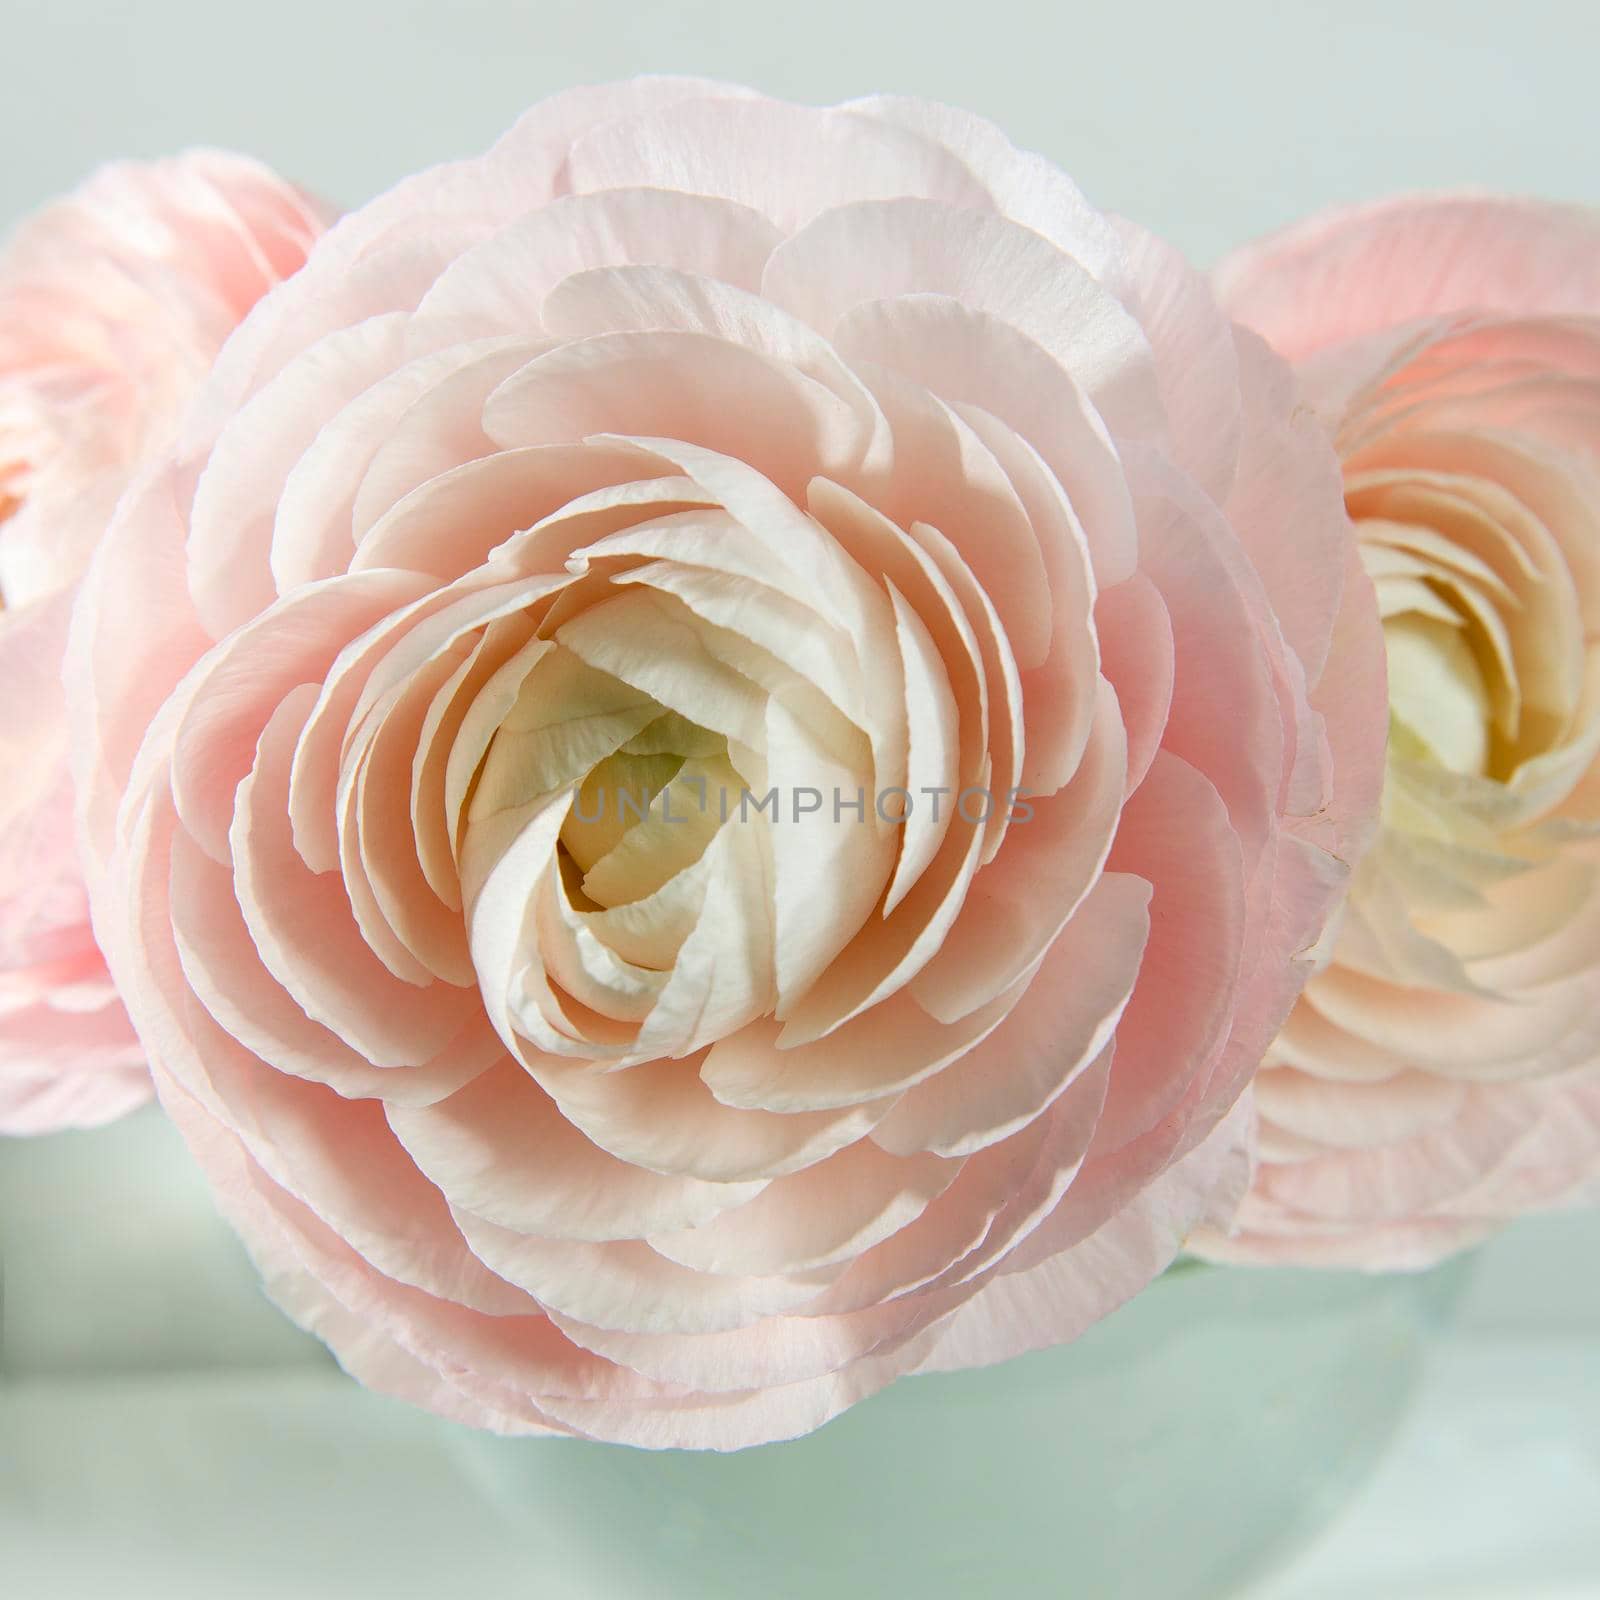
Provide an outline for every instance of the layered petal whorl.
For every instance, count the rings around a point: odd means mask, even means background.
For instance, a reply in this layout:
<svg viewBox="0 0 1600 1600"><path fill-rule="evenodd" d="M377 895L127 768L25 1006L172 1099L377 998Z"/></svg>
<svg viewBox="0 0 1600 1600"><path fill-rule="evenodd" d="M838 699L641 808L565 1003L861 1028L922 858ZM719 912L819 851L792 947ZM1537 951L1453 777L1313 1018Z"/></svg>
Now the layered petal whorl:
<svg viewBox="0 0 1600 1600"><path fill-rule="evenodd" d="M1223 1258L1391 1268L1427 1265L1520 1213L1600 1198L1600 383L1600 226L1592 215L1556 206L1465 197L1396 202L1317 219L1225 263L1218 280L1232 309L1299 361L1304 393L1319 407L1343 457L1346 500L1383 624L1391 731L1379 839L1358 870L1331 965L1309 986L1257 1082L1262 1165L1234 1232L1205 1245Z"/></svg>
<svg viewBox="0 0 1600 1600"><path fill-rule="evenodd" d="M78 700L97 735L83 765L98 914L169 1106L284 1305L366 1382L484 1427L726 1449L802 1433L905 1371L993 1360L1072 1336L1161 1271L1192 1228L1235 1204L1247 1172L1245 1083L1303 980L1376 777L1382 730L1325 720L1311 702L1329 656L1381 684L1376 636L1337 622L1349 555L1332 451L1293 416L1286 371L1221 316L1201 281L1153 239L1095 214L1061 174L959 112L889 100L816 111L692 81L646 80L544 103L483 158L420 175L344 221L228 344L173 456L127 497L79 613ZM1306 529L1315 551L1286 584L1253 559L1286 520Z"/></svg>
<svg viewBox="0 0 1600 1600"><path fill-rule="evenodd" d="M144 455L165 444L223 342L255 300L299 265L324 222L316 205L254 161L220 152L193 152L161 162L113 164L21 225L0 258L0 1134L32 1133L105 1122L150 1098L143 1056L95 944L75 841L63 672L72 596L127 482Z"/></svg>

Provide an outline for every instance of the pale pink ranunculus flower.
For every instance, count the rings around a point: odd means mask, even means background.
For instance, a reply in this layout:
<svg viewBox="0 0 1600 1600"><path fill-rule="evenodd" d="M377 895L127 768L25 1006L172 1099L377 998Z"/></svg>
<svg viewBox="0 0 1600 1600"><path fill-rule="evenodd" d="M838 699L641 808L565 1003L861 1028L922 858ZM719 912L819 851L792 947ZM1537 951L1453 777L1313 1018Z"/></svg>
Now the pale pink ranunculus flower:
<svg viewBox="0 0 1600 1600"><path fill-rule="evenodd" d="M1236 1204L1248 1170L1244 1086L1300 985L1382 776L1382 650L1322 431L1292 409L1288 369L1219 313L1204 282L1155 238L1093 211L1063 174L965 113L889 98L818 111L691 80L644 80L562 95L537 107L486 156L422 173L341 223L229 342L172 458L126 497L79 607L74 668L99 927L171 1112L283 1304L365 1382L478 1426L664 1446L732 1448L803 1433L903 1372L987 1363L1073 1336L1159 1273L1194 1226Z"/></svg>
<svg viewBox="0 0 1600 1600"><path fill-rule="evenodd" d="M167 161L110 165L24 223L0 254L0 1135L106 1122L150 1097L145 1061L94 942L75 844L62 669L71 598L140 456L164 443L228 334L263 293L298 266L324 221L306 198L250 159L216 152L193 152Z"/></svg>
<svg viewBox="0 0 1600 1600"><path fill-rule="evenodd" d="M1523 1212L1600 1200L1600 214L1552 204L1467 196L1399 200L1318 217L1234 255L1216 275L1223 303L1297 364L1305 399L1322 414L1343 458L1347 503L1384 618L1392 731L1379 841L1358 870L1333 963L1311 983L1257 1080L1261 1165L1232 1235L1207 1237L1206 1250L1225 1259L1388 1268L1423 1267Z"/></svg>

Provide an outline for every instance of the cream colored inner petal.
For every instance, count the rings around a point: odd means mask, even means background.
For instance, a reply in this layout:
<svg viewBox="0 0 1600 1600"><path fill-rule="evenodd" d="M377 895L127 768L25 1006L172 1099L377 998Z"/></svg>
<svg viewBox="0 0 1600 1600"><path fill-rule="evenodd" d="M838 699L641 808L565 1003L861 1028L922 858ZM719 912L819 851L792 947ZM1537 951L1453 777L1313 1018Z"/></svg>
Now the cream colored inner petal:
<svg viewBox="0 0 1600 1600"><path fill-rule="evenodd" d="M1349 483L1349 499L1368 573L1375 585L1388 649L1391 712L1409 736L1396 749L1450 772L1509 784L1522 766L1563 742L1576 709L1565 682L1572 674L1562 663L1574 654L1576 611L1555 598L1554 543L1528 510L1493 482L1439 473L1394 470L1357 472Z"/></svg>
<svg viewBox="0 0 1600 1600"><path fill-rule="evenodd" d="M713 621L675 595L614 567L575 574L553 635L467 659L448 677L446 704L427 711L434 729L455 728L442 789L465 816L460 845L468 909L492 879L498 904L517 901L499 860L517 859L529 907L499 981L508 984L499 1008L539 1048L632 1060L691 1053L778 1005L781 973L814 974L851 938L885 892L899 838L870 814L838 816L833 800L873 794L873 749L866 734L822 688L831 688L859 715L862 702L855 652L819 627L818 683L797 670L808 647L801 618L780 593L657 561L651 575L686 574L674 588L755 637ZM520 836L554 804L561 814L553 847L543 857L521 851ZM807 761L769 763L772 718L780 714ZM474 682L477 701L463 711L455 703ZM856 844L845 873L835 845ZM418 768L436 772L441 762L428 756Z"/></svg>
<svg viewBox="0 0 1600 1600"><path fill-rule="evenodd" d="M848 1038L899 1037L901 1013L916 1024L916 1069L932 1072L971 1041L908 988L963 915L974 878L1015 842L1005 820L1031 758L1023 683L1007 610L1038 608L1020 585L997 596L978 538L994 495L939 480L949 525L916 520L906 468L902 509L872 477L778 480L709 446L621 435L507 451L497 462L430 476L371 536L390 554L439 544L445 513L461 512L464 569L425 607L363 640L359 665L373 683L329 709L318 751L340 775L346 874L368 942L398 977L475 981L496 1034L535 1076L560 1060L608 1079L667 1059L685 1063L767 1018L777 1056L806 1077L805 1044L863 1020ZM1051 763L1077 765L1071 703L1087 651L1046 684L1064 705ZM607 344L607 372L619 379L656 349L651 341ZM1036 498L1006 499L1013 542L1032 540ZM769 1112L804 1105L805 1088L776 1073ZM954 801L970 787L987 796L975 817Z"/></svg>
<svg viewBox="0 0 1600 1600"><path fill-rule="evenodd" d="M725 822L737 823L739 804L746 790L725 756L683 761L675 774L656 791L642 817L625 821L612 846L585 870L580 884L584 895L596 906L606 910L645 899L660 890L672 878L698 861ZM613 794L621 811L626 801L625 791L618 789ZM575 800L569 823L579 807Z"/></svg>
<svg viewBox="0 0 1600 1600"><path fill-rule="evenodd" d="M1482 774L1486 769L1489 751L1490 696L1483 671L1458 622L1408 612L1387 620L1384 630L1388 657L1390 714L1406 724L1444 766L1453 771Z"/></svg>
<svg viewBox="0 0 1600 1600"><path fill-rule="evenodd" d="M1589 641L1585 640L1574 573L1563 553L1563 543L1518 494L1488 474L1492 467L1508 468L1514 458L1484 438L1425 435L1411 447L1421 452L1423 464L1410 472L1400 468L1356 473L1349 486L1348 500L1364 538L1368 518L1378 518L1380 536L1394 523L1422 525L1466 554L1447 562L1411 543L1412 554L1423 560L1430 585L1470 624L1480 658L1496 653L1500 663L1482 662L1497 712L1488 771L1500 782L1511 782L1522 765L1539 758L1574 736ZM1484 476L1463 471L1481 456ZM1474 564L1489 567L1492 577L1486 581L1473 570ZM1432 461L1449 464L1450 471L1427 466ZM1499 625L1483 622L1491 612Z"/></svg>
<svg viewBox="0 0 1600 1600"><path fill-rule="evenodd" d="M658 795L677 777L685 758L667 751L654 754L634 754L625 747L594 766L580 784L561 829L560 842L581 873L585 874L619 845L626 834L645 819Z"/></svg>
<svg viewBox="0 0 1600 1600"><path fill-rule="evenodd" d="M1346 478L1347 502L1379 604L1387 651L1390 727L1381 839L1356 876L1333 968L1313 982L1296 1017L1314 1018L1325 1039L1292 1022L1278 1053L1315 1079L1369 1076L1412 1064L1443 1078L1470 1076L1478 1039L1434 1060L1424 1031L1397 1043L1409 1007L1450 1006L1481 1020L1482 1048L1490 1057L1521 1060L1558 1021L1551 1006L1524 1008L1528 986L1570 969L1588 886L1584 855L1550 818L1568 806L1600 746L1586 683L1600 681L1600 638L1585 627L1587 599L1560 497L1541 494L1516 440L1471 432L1430 432L1427 406L1391 416L1393 432L1369 431ZM1280 1133L1301 1134L1289 1107L1278 1104L1266 1112ZM1382 1041L1363 1061L1361 1039Z"/></svg>

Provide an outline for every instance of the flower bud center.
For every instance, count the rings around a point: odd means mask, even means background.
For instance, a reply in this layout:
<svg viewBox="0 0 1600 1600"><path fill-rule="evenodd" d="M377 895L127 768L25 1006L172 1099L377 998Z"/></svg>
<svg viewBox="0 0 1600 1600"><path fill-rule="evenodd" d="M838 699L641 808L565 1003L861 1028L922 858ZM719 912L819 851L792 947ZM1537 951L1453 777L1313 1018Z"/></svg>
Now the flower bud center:
<svg viewBox="0 0 1600 1600"><path fill-rule="evenodd" d="M1384 629L1388 660L1390 711L1444 767L1460 774L1485 775L1489 762L1491 702L1484 672L1461 623L1405 612L1385 620Z"/></svg>
<svg viewBox="0 0 1600 1600"><path fill-rule="evenodd" d="M728 758L726 738L666 711L621 748L592 767L575 790L559 835L565 877L579 902L602 910L635 902L657 891L679 872L697 862L720 827L736 818L745 785Z"/></svg>

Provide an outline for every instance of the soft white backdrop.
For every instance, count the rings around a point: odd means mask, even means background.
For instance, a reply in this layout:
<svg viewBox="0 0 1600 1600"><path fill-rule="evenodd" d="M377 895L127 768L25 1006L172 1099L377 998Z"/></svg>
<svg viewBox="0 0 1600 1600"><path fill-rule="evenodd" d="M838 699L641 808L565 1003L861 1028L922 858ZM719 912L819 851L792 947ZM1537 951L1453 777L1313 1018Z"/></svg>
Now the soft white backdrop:
<svg viewBox="0 0 1600 1600"><path fill-rule="evenodd" d="M1600 9L1594 0L1100 0L788 0L659 0L277 0L247 7L225 0L0 0L0 226L70 185L99 160L209 142L250 150L344 206L357 204L410 169L482 148L530 102L557 87L652 69L730 76L794 98L825 101L885 89L948 99L987 113L1067 167L1100 205L1140 218L1207 263L1234 242L1327 203L1411 188L1476 185L1600 204L1600 115L1595 86ZM1573 1386L1600 1387L1600 1218L1531 1222L1491 1247L1471 1299L1466 1326L1380 1481L1272 1600L1481 1595L1521 1600L1600 1593L1600 1418L1577 1409Z"/></svg>
<svg viewBox="0 0 1600 1600"><path fill-rule="evenodd" d="M1600 201L1594 64L1600 21L1589 0L985 0L379 0L0 0L0 215L12 215L66 186L91 164L114 154L157 154L194 141L246 148L347 205L356 203L411 169L482 147L536 97L565 85L653 69L731 76L797 99L824 100L889 89L954 101L1002 120L1016 139L1058 158L1101 205L1140 218L1206 261L1238 239L1324 203L1408 187L1480 184Z"/></svg>

